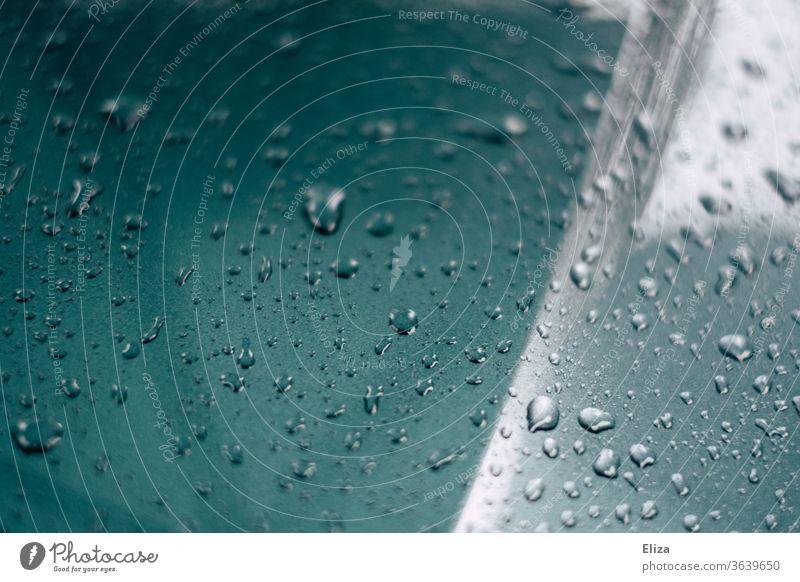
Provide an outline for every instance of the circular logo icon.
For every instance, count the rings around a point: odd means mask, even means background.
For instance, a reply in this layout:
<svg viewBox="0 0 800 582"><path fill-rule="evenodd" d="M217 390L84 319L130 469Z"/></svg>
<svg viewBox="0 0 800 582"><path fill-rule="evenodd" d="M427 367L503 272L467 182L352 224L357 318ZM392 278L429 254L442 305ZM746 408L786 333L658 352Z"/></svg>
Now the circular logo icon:
<svg viewBox="0 0 800 582"><path fill-rule="evenodd" d="M46 552L44 546L37 542L29 542L23 546L20 552L20 562L23 568L27 570L33 570L40 566L44 559Z"/></svg>

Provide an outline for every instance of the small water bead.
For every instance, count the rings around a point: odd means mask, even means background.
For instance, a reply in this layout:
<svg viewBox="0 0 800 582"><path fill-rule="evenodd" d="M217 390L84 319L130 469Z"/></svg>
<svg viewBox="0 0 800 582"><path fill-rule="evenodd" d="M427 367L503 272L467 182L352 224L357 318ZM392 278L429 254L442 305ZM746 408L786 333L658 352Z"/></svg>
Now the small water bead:
<svg viewBox="0 0 800 582"><path fill-rule="evenodd" d="M112 384L111 395L113 400L119 404L123 404L127 401L128 395L128 390L127 386L120 386L117 384Z"/></svg>
<svg viewBox="0 0 800 582"><path fill-rule="evenodd" d="M580 411L578 418L580 426L586 430L593 433L597 433L615 428L615 420L611 414L598 408L592 407L587 407Z"/></svg>
<svg viewBox="0 0 800 582"><path fill-rule="evenodd" d="M777 193L787 202L791 204L800 199L800 181L792 178L774 169L767 169L764 173L764 177Z"/></svg>
<svg viewBox="0 0 800 582"><path fill-rule="evenodd" d="M659 416L658 423L665 429L671 429L673 425L673 418L671 413L666 412Z"/></svg>
<svg viewBox="0 0 800 582"><path fill-rule="evenodd" d="M543 441L542 450L547 457L552 458L556 458L559 453L559 447L557 442L553 437L548 437Z"/></svg>
<svg viewBox="0 0 800 582"><path fill-rule="evenodd" d="M597 475L604 477L611 478L616 477L621 462L619 455L611 449L605 448L601 450L593 463L593 469Z"/></svg>
<svg viewBox="0 0 800 582"><path fill-rule="evenodd" d="M433 392L434 388L432 379L428 379L424 380L418 380L416 384L416 392L421 396L426 396L432 392Z"/></svg>
<svg viewBox="0 0 800 582"><path fill-rule="evenodd" d="M278 392L282 393L286 393L292 388L293 384L293 376L279 376L275 378L274 382L274 386Z"/></svg>
<svg viewBox="0 0 800 582"><path fill-rule="evenodd" d="M642 519L649 520L655 518L658 514L658 510L655 500L646 500L642 505L640 515Z"/></svg>
<svg viewBox="0 0 800 582"><path fill-rule="evenodd" d="M686 530L690 532L696 532L700 530L700 520L698 516L693 514L689 514L683 517L683 525Z"/></svg>
<svg viewBox="0 0 800 582"><path fill-rule="evenodd" d="M771 386L768 375L759 375L754 381L752 385L753 389L757 391L761 395L767 395L770 391Z"/></svg>
<svg viewBox="0 0 800 582"><path fill-rule="evenodd" d="M328 235L332 234L337 230L341 218L342 210L346 196L344 191L319 184L308 189L305 210L307 218L316 231Z"/></svg>
<svg viewBox="0 0 800 582"><path fill-rule="evenodd" d="M232 445L223 444L221 451L224 458L225 458L233 464L239 464L243 463L244 457L244 453L242 448L240 444L237 443Z"/></svg>
<svg viewBox="0 0 800 582"><path fill-rule="evenodd" d="M395 309L390 312L389 319L390 326L399 334L404 335L414 333L418 324L418 317L415 311L408 309Z"/></svg>
<svg viewBox="0 0 800 582"><path fill-rule="evenodd" d="M577 517L574 511L570 510L564 510L561 515L561 520L562 524L566 527L574 527L577 523Z"/></svg>
<svg viewBox="0 0 800 582"><path fill-rule="evenodd" d="M32 408L38 401L37 397L31 393L24 393L19 394L18 399L19 404L24 408Z"/></svg>
<svg viewBox="0 0 800 582"><path fill-rule="evenodd" d="M468 346L464 351L465 355L470 362L478 364L485 362L487 358L486 347L484 346Z"/></svg>
<svg viewBox="0 0 800 582"><path fill-rule="evenodd" d="M378 341L374 348L375 354L381 356L392 346L392 338L387 336Z"/></svg>
<svg viewBox="0 0 800 582"><path fill-rule="evenodd" d="M13 436L18 447L26 453L46 453L61 442L63 434L63 425L54 419L50 418L44 419L34 416L19 419L12 429Z"/></svg>
<svg viewBox="0 0 800 582"><path fill-rule="evenodd" d="M144 344L150 343L156 340L159 334L160 330L164 325L166 320L162 317L156 317L150 329L142 336L141 341Z"/></svg>
<svg viewBox="0 0 800 582"><path fill-rule="evenodd" d="M615 509L615 518L619 521L624 525L628 525L630 518L631 508L628 503L622 503L617 505Z"/></svg>
<svg viewBox="0 0 800 582"><path fill-rule="evenodd" d="M681 473L674 473L671 477L671 482L673 486L677 493L681 496L688 496L690 491L685 479Z"/></svg>
<svg viewBox="0 0 800 582"><path fill-rule="evenodd" d="M578 498L580 495L580 491L577 485L574 481L569 480L564 482L562 488L567 497L572 498Z"/></svg>
<svg viewBox="0 0 800 582"><path fill-rule="evenodd" d="M545 487L543 479L539 478L535 478L528 481L524 488L523 494L528 501L537 501L543 495Z"/></svg>
<svg viewBox="0 0 800 582"><path fill-rule="evenodd" d="M527 408L528 431L535 432L539 430L553 430L557 426L560 415L558 407L553 399L547 396L542 395L534 398L529 404Z"/></svg>
<svg viewBox="0 0 800 582"><path fill-rule="evenodd" d="M384 394L382 385L375 387L368 385L366 389L366 393L364 397L364 407L367 414L373 415L377 413L380 400Z"/></svg>
<svg viewBox="0 0 800 582"><path fill-rule="evenodd" d="M349 279L355 277L360 267L359 262L353 258L347 259L340 259L331 265L332 271L340 278Z"/></svg>
<svg viewBox="0 0 800 582"><path fill-rule="evenodd" d="M585 290L589 288L591 284L592 272L590 265L580 260L579 262L575 263L570 270L570 277L572 281L578 289Z"/></svg>
<svg viewBox="0 0 800 582"><path fill-rule="evenodd" d="M655 463L655 453L650 448L643 444L638 443L631 446L629 453L631 458L639 468L643 469Z"/></svg>
<svg viewBox="0 0 800 582"><path fill-rule="evenodd" d="M643 313L640 312L635 314L631 318L631 325L635 331L642 331L648 327L648 323L647 316Z"/></svg>
<svg viewBox="0 0 800 582"><path fill-rule="evenodd" d="M778 518L773 514L768 514L765 518L765 527L770 531L774 530L778 525Z"/></svg>
<svg viewBox="0 0 800 582"><path fill-rule="evenodd" d="M262 256L261 262L259 267L258 280L262 283L266 283L272 275L273 270L272 263L271 259L266 256Z"/></svg>
<svg viewBox="0 0 800 582"><path fill-rule="evenodd" d="M454 276L458 272L459 268L459 264L456 260L452 259L444 263L440 266L442 273L449 277Z"/></svg>
<svg viewBox="0 0 800 582"><path fill-rule="evenodd" d="M422 357L422 362L425 367L429 369L433 368L437 365L438 361L438 356L435 354L427 354Z"/></svg>
<svg viewBox="0 0 800 582"><path fill-rule="evenodd" d="M548 359L551 364L557 366L560 364L561 358L560 354L557 353L557 352L553 352L549 354Z"/></svg>
<svg viewBox="0 0 800 582"><path fill-rule="evenodd" d="M238 375L234 375L222 374L220 377L220 381L223 387L227 388L236 393L241 392L245 387L245 379Z"/></svg>
<svg viewBox="0 0 800 582"><path fill-rule="evenodd" d="M501 306L495 306L493 307L488 307L484 310L484 314L491 320L499 320L503 318L503 310Z"/></svg>
<svg viewBox="0 0 800 582"><path fill-rule="evenodd" d="M75 398L80 395L81 389L76 377L68 381L65 379L62 380L60 387L63 394L70 398Z"/></svg>
<svg viewBox="0 0 800 582"><path fill-rule="evenodd" d="M718 350L725 356L731 357L742 363L753 356L753 352L749 339L745 336L740 334L724 335L718 342Z"/></svg>
<svg viewBox="0 0 800 582"><path fill-rule="evenodd" d="M245 337L242 341L242 346L239 353L237 358L237 362L242 369L247 369L251 367L255 364L255 356L253 350L251 349L249 340Z"/></svg>
<svg viewBox="0 0 800 582"><path fill-rule="evenodd" d="M512 340L508 339L504 339L497 343L496 348L497 353L507 353L510 349L512 345Z"/></svg>
<svg viewBox="0 0 800 582"><path fill-rule="evenodd" d="M389 212L385 212L381 213L374 213L367 223L367 230L372 236L379 237L384 237L392 233L394 230L395 219L393 214Z"/></svg>
<svg viewBox="0 0 800 582"><path fill-rule="evenodd" d="M644 277L639 280L638 286L640 293L646 297L651 298L657 296L657 286L656 281L652 278L648 277Z"/></svg>
<svg viewBox="0 0 800 582"><path fill-rule="evenodd" d="M139 344L135 343L128 342L125 346L122 351L122 356L126 359L131 359L135 358L139 355L140 351Z"/></svg>
<svg viewBox="0 0 800 582"><path fill-rule="evenodd" d="M470 414L470 420L474 426L479 428L483 428L487 426L487 414L484 409L480 409Z"/></svg>
<svg viewBox="0 0 800 582"><path fill-rule="evenodd" d="M20 288L15 291L13 296L15 301L22 303L27 302L35 297L35 292L29 289L22 289Z"/></svg>
<svg viewBox="0 0 800 582"><path fill-rule="evenodd" d="M517 300L517 307L520 312L525 313L529 310L532 304L533 300L535 296L535 289L529 289L524 295Z"/></svg>
<svg viewBox="0 0 800 582"><path fill-rule="evenodd" d="M714 376L715 387L718 393L723 395L728 394L729 390L729 386L725 376L721 375Z"/></svg>
<svg viewBox="0 0 800 582"><path fill-rule="evenodd" d="M576 440L573 444L573 448L574 452L578 455L582 455L585 451L586 450L585 445L582 440Z"/></svg>

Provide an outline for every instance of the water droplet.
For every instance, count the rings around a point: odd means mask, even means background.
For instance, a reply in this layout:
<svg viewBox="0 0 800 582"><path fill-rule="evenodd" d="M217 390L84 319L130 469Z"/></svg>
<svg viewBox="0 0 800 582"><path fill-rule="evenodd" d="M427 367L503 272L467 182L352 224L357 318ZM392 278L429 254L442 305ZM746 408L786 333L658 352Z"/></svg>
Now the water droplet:
<svg viewBox="0 0 800 582"><path fill-rule="evenodd" d="M13 428L13 434L15 441L21 450L27 453L34 453L47 452L60 443L63 435L63 425L54 419L41 419L37 417L26 417L18 420Z"/></svg>
<svg viewBox="0 0 800 582"><path fill-rule="evenodd" d="M430 369L435 367L438 362L438 356L435 354L427 354L422 357L422 362L425 367Z"/></svg>
<svg viewBox="0 0 800 582"><path fill-rule="evenodd" d="M553 437L548 437L543 441L542 450L548 458L556 458L559 453L559 447L557 442Z"/></svg>
<svg viewBox="0 0 800 582"><path fill-rule="evenodd" d="M611 414L598 408L592 407L587 407L580 411L578 417L579 425L586 430L593 433L598 433L615 427L615 420Z"/></svg>
<svg viewBox="0 0 800 582"><path fill-rule="evenodd" d="M487 358L486 350L486 346L470 346L464 349L465 355L470 362L478 364L485 362Z"/></svg>
<svg viewBox="0 0 800 582"><path fill-rule="evenodd" d="M769 377L765 375L759 375L753 382L752 386L759 394L764 395L768 394L770 390L770 386Z"/></svg>
<svg viewBox="0 0 800 582"><path fill-rule="evenodd" d="M765 178L770 184L784 199L787 203L793 203L800 199L800 182L785 175L773 169L767 169L764 174Z"/></svg>
<svg viewBox="0 0 800 582"><path fill-rule="evenodd" d="M282 393L286 393L292 388L293 384L293 376L278 376L274 381L274 386L278 392Z"/></svg>
<svg viewBox="0 0 800 582"><path fill-rule="evenodd" d="M128 390L127 386L119 386L117 383L113 384L112 383L111 392L112 399L116 401L120 405L126 403L128 396Z"/></svg>
<svg viewBox="0 0 800 582"><path fill-rule="evenodd" d="M629 453L631 458L639 467L643 469L655 463L655 453L650 448L643 444L639 443L631 446Z"/></svg>
<svg viewBox="0 0 800 582"><path fill-rule="evenodd" d="M374 347L375 354L381 356L392 346L392 338L387 336L382 338Z"/></svg>
<svg viewBox="0 0 800 582"><path fill-rule="evenodd" d="M623 503L615 507L615 516L623 525L627 525L630 520L630 516L631 508L628 503Z"/></svg>
<svg viewBox="0 0 800 582"><path fill-rule="evenodd" d="M564 510L561 515L561 520L562 524L566 527L574 527L577 523L577 517L574 512L575 511L569 510Z"/></svg>
<svg viewBox="0 0 800 582"><path fill-rule="evenodd" d="M337 277L348 279L355 277L359 269L359 262L353 258L347 259L340 259L331 265L331 269L335 273Z"/></svg>
<svg viewBox="0 0 800 582"><path fill-rule="evenodd" d="M605 448L600 451L593 464L593 469L597 475L609 478L613 478L616 477L620 464L620 459L618 454L611 449Z"/></svg>
<svg viewBox="0 0 800 582"><path fill-rule="evenodd" d="M743 335L737 334L723 336L719 341L718 348L723 355L733 358L740 362L742 362L750 358L753 354L748 338Z"/></svg>
<svg viewBox="0 0 800 582"><path fill-rule="evenodd" d="M658 509L655 500L646 500L643 504L640 514L642 519L648 520L652 519L658 515Z"/></svg>
<svg viewBox="0 0 800 582"><path fill-rule="evenodd" d="M390 234L394 231L394 226L395 220L393 214L388 212L374 214L367 223L367 230L372 236L379 237L384 237Z"/></svg>
<svg viewBox="0 0 800 582"><path fill-rule="evenodd" d="M657 288L656 281L652 278L648 277L644 277L639 280L639 291L646 297L655 297L657 293Z"/></svg>
<svg viewBox="0 0 800 582"><path fill-rule="evenodd" d="M76 378L71 379L73 380L67 381L66 379L62 380L61 389L64 394L70 398L75 398L80 395L81 390L80 386Z"/></svg>
<svg viewBox="0 0 800 582"><path fill-rule="evenodd" d="M223 445L221 450L223 457L229 461L234 464L239 464L243 463L244 457L244 453L241 445L237 443L232 445Z"/></svg>
<svg viewBox="0 0 800 582"><path fill-rule="evenodd" d="M163 326L165 322L165 318L160 317L156 317L149 331L141 338L141 342L145 344L149 343L157 339L160 330Z"/></svg>
<svg viewBox="0 0 800 582"><path fill-rule="evenodd" d="M572 281L579 289L584 290L588 289L591 284L592 270L588 263L580 261L573 265L570 271L570 276Z"/></svg>
<svg viewBox="0 0 800 582"><path fill-rule="evenodd" d="M364 398L364 407L367 414L373 415L377 413L380 399L384 395L382 385L375 388L368 384Z"/></svg>
<svg viewBox="0 0 800 582"><path fill-rule="evenodd" d="M539 430L553 430L557 426L560 415L559 410L555 402L549 396L536 396L529 404L527 409L528 431L535 432Z"/></svg>
<svg viewBox="0 0 800 582"><path fill-rule="evenodd" d="M338 227L341 217L342 210L345 199L345 193L343 190L331 188L323 185L316 185L309 188L305 208L306 214L312 226L319 232L323 234L331 234L335 232Z"/></svg>
<svg viewBox="0 0 800 582"><path fill-rule="evenodd" d="M240 350L239 354L237 358L237 362L242 369L246 369L252 367L255 363L255 358L253 350L250 347L250 343L248 339L244 338L242 342L242 346Z"/></svg>
<svg viewBox="0 0 800 582"><path fill-rule="evenodd" d="M131 359L135 358L139 355L140 351L139 344L135 343L128 342L125 346L122 351L122 356L126 359Z"/></svg>
<svg viewBox="0 0 800 582"><path fill-rule="evenodd" d="M431 393L434 389L432 379L429 379L417 381L416 388L417 393L421 396L425 396Z"/></svg>
<svg viewBox="0 0 800 582"><path fill-rule="evenodd" d="M414 333L418 324L418 318L416 312L410 309L393 309L389 316L389 322L392 328L399 334L409 334Z"/></svg>
<svg viewBox="0 0 800 582"><path fill-rule="evenodd" d="M697 515L689 514L683 517L683 524L685 529L690 532L696 532L700 530L700 521Z"/></svg>
<svg viewBox="0 0 800 582"><path fill-rule="evenodd" d="M677 493L681 496L687 496L690 491L685 479L681 473L674 473L671 477L671 482Z"/></svg>
<svg viewBox="0 0 800 582"><path fill-rule="evenodd" d="M512 345L512 340L508 339L505 339L498 342L496 346L496 351L499 353L507 353L510 349Z"/></svg>
<svg viewBox="0 0 800 582"><path fill-rule="evenodd" d="M271 259L266 256L262 256L261 263L259 269L258 279L262 283L266 283L272 275L273 268Z"/></svg>
<svg viewBox="0 0 800 582"><path fill-rule="evenodd" d="M543 479L539 478L535 478L528 481L524 488L524 497L530 501L535 501L541 498L544 492L544 484Z"/></svg>

